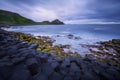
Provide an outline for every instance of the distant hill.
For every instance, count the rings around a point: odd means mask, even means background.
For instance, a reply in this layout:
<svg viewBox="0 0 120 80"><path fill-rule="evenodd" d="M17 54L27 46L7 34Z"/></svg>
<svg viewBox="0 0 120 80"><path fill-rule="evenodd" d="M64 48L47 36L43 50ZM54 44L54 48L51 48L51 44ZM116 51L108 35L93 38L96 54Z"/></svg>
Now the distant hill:
<svg viewBox="0 0 120 80"><path fill-rule="evenodd" d="M64 24L64 23L57 19L55 20L54 20L49 24L54 24L59 25L60 24Z"/></svg>
<svg viewBox="0 0 120 80"><path fill-rule="evenodd" d="M38 24L49 25L63 25L64 23L58 19L56 19L54 20L50 22L51 21L46 21L38 22Z"/></svg>
<svg viewBox="0 0 120 80"><path fill-rule="evenodd" d="M47 21L40 22L36 22L30 19L24 17L16 13L8 11L2 10L0 10L0 26L4 26L15 25L53 25L64 24L64 23L57 19L51 22Z"/></svg>
<svg viewBox="0 0 120 80"><path fill-rule="evenodd" d="M25 25L30 24L34 24L36 23L32 20L26 18L16 13L10 12L11 11L0 10L0 25Z"/></svg>

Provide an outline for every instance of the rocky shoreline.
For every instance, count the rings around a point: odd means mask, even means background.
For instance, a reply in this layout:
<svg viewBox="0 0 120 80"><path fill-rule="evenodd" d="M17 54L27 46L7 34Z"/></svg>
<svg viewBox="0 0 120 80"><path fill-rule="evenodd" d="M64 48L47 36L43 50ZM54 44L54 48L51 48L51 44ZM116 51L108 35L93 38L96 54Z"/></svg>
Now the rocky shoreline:
<svg viewBox="0 0 120 80"><path fill-rule="evenodd" d="M79 57L71 55L61 55L62 53L60 52L59 54L53 55L41 50L41 46L40 46L43 42L42 40L39 42L40 39L36 40L37 39L32 38L32 42L31 40L31 36L29 36L30 39L27 37L23 38L23 34L18 33L10 32L0 29L0 80L120 80L120 76L119 78L120 72L120 66L112 63L108 60L101 61L97 59L94 59L94 56L87 55L86 57ZM118 40L114 40L106 42L101 42L102 47L105 46L104 49L99 46L100 47L94 46L88 46L87 44L87 47L96 47L99 49L98 53L101 49L102 52L105 48L106 49L108 50L108 46L116 51L116 54L114 51L115 57L114 55L109 59L113 58L118 59L117 64L119 64L120 56L119 52L120 50L120 40L116 39ZM44 46L42 46L43 50L47 47L48 50L48 46L52 46L50 42L49 45L47 44ZM96 50L92 50L90 51L97 54L97 52L93 52ZM65 58L61 58L55 55L58 55L63 57ZM50 40L46 41L43 43L47 43L51 41L48 41ZM41 43L40 45L36 44L38 43ZM60 50L57 47L58 51ZM109 52L111 50L110 48ZM25 40L26 38L26 42Z"/></svg>

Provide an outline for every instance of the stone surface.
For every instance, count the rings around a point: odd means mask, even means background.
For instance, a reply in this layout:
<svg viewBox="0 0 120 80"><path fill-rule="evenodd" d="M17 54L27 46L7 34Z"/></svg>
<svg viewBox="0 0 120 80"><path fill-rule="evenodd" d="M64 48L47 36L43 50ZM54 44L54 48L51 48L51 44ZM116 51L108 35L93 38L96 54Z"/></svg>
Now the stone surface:
<svg viewBox="0 0 120 80"><path fill-rule="evenodd" d="M17 69L17 71L16 69L10 79L11 80L28 80L30 76L30 74L28 70L21 69Z"/></svg>
<svg viewBox="0 0 120 80"><path fill-rule="evenodd" d="M42 73L37 74L34 78L34 80L51 80L47 78L49 77L48 76Z"/></svg>
<svg viewBox="0 0 120 80"><path fill-rule="evenodd" d="M105 61L101 62L96 60L89 56L89 55L83 58L78 58L72 57L70 56L64 59L60 59L47 53L44 53L36 51L36 44L31 44L31 45L25 42L17 40L15 38L10 32L4 31L0 29L0 37L3 38L4 39L0 39L0 80L120 80L119 74L120 76L120 67L117 65L112 64L110 61ZM119 49L119 40L114 40L100 44L111 47L112 46L115 51L116 49L116 52L114 56L116 56L115 59L117 56L117 62L119 65L119 53L118 55ZM103 47L106 49L110 51L107 47ZM114 60L113 56L112 57ZM2 37L1 36L2 34ZM115 47L116 46L118 47Z"/></svg>

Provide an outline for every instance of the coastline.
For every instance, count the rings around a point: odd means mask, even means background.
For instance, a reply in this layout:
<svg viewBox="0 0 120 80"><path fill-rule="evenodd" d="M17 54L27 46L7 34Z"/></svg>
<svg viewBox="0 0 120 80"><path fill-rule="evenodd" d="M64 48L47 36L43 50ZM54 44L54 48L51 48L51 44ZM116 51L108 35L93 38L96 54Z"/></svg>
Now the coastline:
<svg viewBox="0 0 120 80"><path fill-rule="evenodd" d="M66 47L67 46L62 46L58 47L58 46L53 47L51 39L48 38L50 37L43 37L39 36L39 39L36 38L30 35L21 33L13 32L2 30L0 29L0 79L3 80L16 80L16 78L20 80L24 79L25 80L29 80L27 79L34 80L42 79L46 80L77 80L82 79L87 80L89 79L94 80L98 80L102 79L111 80L116 79L114 80L119 80L120 71L120 67L119 63L120 57L119 53L120 49L119 48L120 44L120 40L118 39L105 42L100 42L101 45L100 46L90 45L83 45L87 48L91 48L92 46L91 52L96 53L91 55L92 54L87 55L84 57L79 56L73 53L70 54L62 53L62 47ZM100 53L100 52L107 48L113 48L117 53L113 52L115 53L113 55L106 53L102 52ZM57 49L58 54L50 54L55 52L54 51L50 53L49 54L49 50L54 50ZM99 57L101 57L99 54L102 54L103 56L107 55L108 57L104 59ZM92 50L93 48L97 48L99 51L93 52L97 49ZM99 55L97 59L95 55ZM5 76L1 76L1 75L3 75ZM6 71L7 69L7 73ZM23 74L24 72L24 76Z"/></svg>

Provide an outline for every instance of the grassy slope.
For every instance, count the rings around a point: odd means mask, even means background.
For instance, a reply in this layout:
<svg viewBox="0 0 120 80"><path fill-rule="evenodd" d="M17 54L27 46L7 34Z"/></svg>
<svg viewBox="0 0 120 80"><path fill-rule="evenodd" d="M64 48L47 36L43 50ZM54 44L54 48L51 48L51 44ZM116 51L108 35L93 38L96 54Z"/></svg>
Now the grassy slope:
<svg viewBox="0 0 120 80"><path fill-rule="evenodd" d="M34 24L43 25L52 25L56 24L54 25L64 24L64 23L57 19L51 22L47 21L39 22L35 22L31 20L21 16L22 15L20 15L16 13L10 12L11 11L0 10L0 26L13 25L30 25Z"/></svg>
<svg viewBox="0 0 120 80"><path fill-rule="evenodd" d="M31 24L35 24L35 22L31 20L21 16L22 15L20 15L16 13L11 12L2 10L0 10L0 24L7 25L20 25Z"/></svg>

